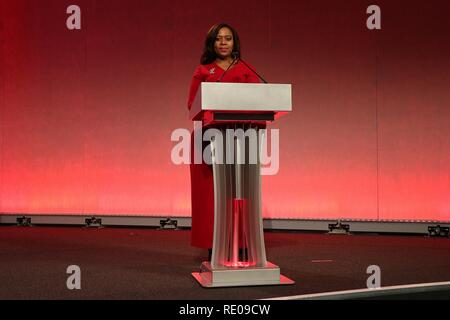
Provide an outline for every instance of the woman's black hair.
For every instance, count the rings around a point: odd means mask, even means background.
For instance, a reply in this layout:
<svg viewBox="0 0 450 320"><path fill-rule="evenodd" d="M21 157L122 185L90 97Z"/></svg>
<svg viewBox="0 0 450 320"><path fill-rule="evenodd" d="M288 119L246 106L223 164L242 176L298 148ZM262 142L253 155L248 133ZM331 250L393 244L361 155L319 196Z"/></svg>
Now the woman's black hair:
<svg viewBox="0 0 450 320"><path fill-rule="evenodd" d="M237 57L241 57L240 46L240 42L239 37L235 29L229 25L225 23L221 23L213 26L209 31L205 40L204 48L200 63L204 66L213 62L217 59L217 55L214 48L216 39L219 32L222 28L227 28L231 30L233 37L234 43L233 52L233 56Z"/></svg>

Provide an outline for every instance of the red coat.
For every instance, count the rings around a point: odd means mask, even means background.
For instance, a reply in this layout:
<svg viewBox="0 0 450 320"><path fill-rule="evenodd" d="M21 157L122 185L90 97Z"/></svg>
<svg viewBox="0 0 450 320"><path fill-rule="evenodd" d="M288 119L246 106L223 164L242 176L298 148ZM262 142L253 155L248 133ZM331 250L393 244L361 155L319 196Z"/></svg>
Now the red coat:
<svg viewBox="0 0 450 320"><path fill-rule="evenodd" d="M194 133L192 133L191 146L191 163L190 167L191 179L192 226L191 239L192 246L203 248L212 248L213 238L214 216L214 192L212 167L204 163L200 164L194 164L193 158L194 152ZM194 100L201 82L215 82L221 77L225 70L220 67L215 63L198 66L195 71L192 80L189 93L188 108L190 109ZM259 78L241 62L239 62L228 71L220 82L249 83L260 83ZM203 149L207 146L205 141Z"/></svg>

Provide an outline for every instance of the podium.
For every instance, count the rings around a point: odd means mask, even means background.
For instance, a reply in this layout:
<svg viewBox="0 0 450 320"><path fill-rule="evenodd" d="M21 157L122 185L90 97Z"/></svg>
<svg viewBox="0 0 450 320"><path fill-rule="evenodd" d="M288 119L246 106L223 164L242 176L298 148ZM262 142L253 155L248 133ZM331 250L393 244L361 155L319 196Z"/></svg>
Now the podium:
<svg viewBox="0 0 450 320"><path fill-rule="evenodd" d="M202 121L204 128L212 129L210 135L211 160L214 182L214 231L211 261L202 262L199 272L193 272L192 276L205 288L220 287L268 285L285 285L295 283L281 274L280 269L277 265L267 261L264 240L261 204L261 153L264 147L266 125L292 110L291 85L285 84L223 83L203 82L191 108L190 117L193 121Z"/></svg>

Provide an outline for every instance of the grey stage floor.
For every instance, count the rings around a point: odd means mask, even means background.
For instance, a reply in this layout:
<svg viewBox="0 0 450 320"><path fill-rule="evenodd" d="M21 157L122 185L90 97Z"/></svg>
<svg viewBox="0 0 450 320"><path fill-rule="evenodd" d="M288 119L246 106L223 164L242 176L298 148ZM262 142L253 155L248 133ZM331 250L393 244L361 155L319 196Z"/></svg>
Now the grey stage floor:
<svg viewBox="0 0 450 320"><path fill-rule="evenodd" d="M381 269L381 286L446 281L450 280L450 239L415 236L358 235L344 236L312 233L270 232L265 233L268 260L281 267L283 274L296 281L295 285L281 287L275 286L204 289L197 284L190 274L198 269L202 260L206 258L208 252L189 246L190 231L160 231L152 229L138 229L116 228L93 229L76 227L37 227L25 228L2 226L0 230L0 299L149 299L192 300L219 299L228 300L255 299L365 288L368 276L366 272L368 265L378 265ZM81 269L81 290L68 290L66 284L68 276L66 272L68 265L78 265Z"/></svg>

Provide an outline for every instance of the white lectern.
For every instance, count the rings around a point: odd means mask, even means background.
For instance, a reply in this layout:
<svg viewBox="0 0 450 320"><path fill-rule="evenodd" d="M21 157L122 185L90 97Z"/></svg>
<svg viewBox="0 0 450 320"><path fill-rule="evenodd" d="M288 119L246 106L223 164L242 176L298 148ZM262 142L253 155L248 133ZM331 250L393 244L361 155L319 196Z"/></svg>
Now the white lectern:
<svg viewBox="0 0 450 320"><path fill-rule="evenodd" d="M281 275L279 267L267 261L265 249L261 205L261 171L260 154L264 143L263 128L269 123L292 110L291 85L287 84L209 83L202 83L191 110L191 120L202 121L204 125L215 129L216 135L211 136L212 163L214 182L214 235L211 261L203 262L199 272L192 273L193 277L204 287L250 286L259 285L280 285L293 284L293 281Z"/></svg>

